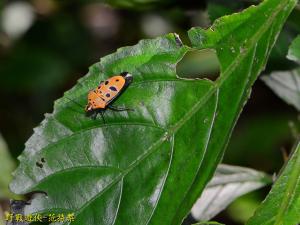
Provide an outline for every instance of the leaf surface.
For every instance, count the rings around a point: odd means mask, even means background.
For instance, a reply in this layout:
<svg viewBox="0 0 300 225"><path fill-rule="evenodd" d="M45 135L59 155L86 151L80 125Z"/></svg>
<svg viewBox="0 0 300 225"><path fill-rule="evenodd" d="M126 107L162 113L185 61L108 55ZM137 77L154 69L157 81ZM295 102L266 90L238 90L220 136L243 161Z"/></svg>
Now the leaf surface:
<svg viewBox="0 0 300 225"><path fill-rule="evenodd" d="M221 18L207 31L194 27L189 33L193 47L183 45L175 34L170 34L154 39L141 41L135 46L121 48L117 52L102 58L100 62L91 67L88 74L62 98L55 102L53 114L47 114L45 119L26 144L26 149L19 158L20 164L15 173L15 178L10 187L15 193L23 193L41 190L47 192L47 196L41 195L33 200L31 205L26 208L26 212L74 212L77 218L72 224L90 225L97 224L111 225L128 224L180 224L212 176L221 158L237 118L249 96L251 86L264 66L277 36L290 12L296 4L296 0L266 0L258 6L250 8L241 13ZM104 125L101 119L92 120L84 115L83 108L68 99L74 99L80 105L86 104L86 96L88 91L96 87L100 81L124 71L130 72L133 76L133 82L114 104L134 109L134 111L118 112L106 111ZM204 79L195 80L181 79L176 74L176 65L189 50L211 48L216 49L221 66L221 76L214 82Z"/></svg>
<svg viewBox="0 0 300 225"><path fill-rule="evenodd" d="M265 225L294 225L300 223L300 142L295 147L294 151L287 164L275 183L267 197L256 211L254 215L247 223L247 225L254 225L258 224Z"/></svg>
<svg viewBox="0 0 300 225"><path fill-rule="evenodd" d="M266 62L279 31L287 17L295 5L296 1L263 1L258 7L253 6L245 10L241 13L237 13L230 16L225 16L215 21L212 27L205 31L195 27L188 32L193 46L200 49L214 47L217 51L218 56L221 66L221 77L215 82L219 92L217 115L215 119L206 153L200 166L199 171L177 214L174 224L178 224L181 217L185 214L184 209L190 208L199 196L206 184L213 175L213 171L206 169L215 167L223 155L223 151L219 150L225 148L227 144L234 125L240 112L250 95L251 87L258 75L265 66Z"/></svg>

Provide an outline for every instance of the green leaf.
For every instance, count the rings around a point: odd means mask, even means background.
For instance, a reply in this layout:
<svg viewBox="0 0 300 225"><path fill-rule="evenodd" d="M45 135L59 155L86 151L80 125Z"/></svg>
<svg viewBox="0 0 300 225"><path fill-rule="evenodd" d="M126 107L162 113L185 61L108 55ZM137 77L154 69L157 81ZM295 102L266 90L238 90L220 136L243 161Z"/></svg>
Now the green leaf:
<svg viewBox="0 0 300 225"><path fill-rule="evenodd" d="M294 39L289 49L287 57L289 59L299 63L300 65L300 34L298 37Z"/></svg>
<svg viewBox="0 0 300 225"><path fill-rule="evenodd" d="M293 153L284 169L279 177L275 183L272 189L265 200L257 210L254 215L247 223L249 225L257 225L255 224L265 225L269 224L276 225L294 225L300 223L300 157L300 142L295 147Z"/></svg>
<svg viewBox="0 0 300 225"><path fill-rule="evenodd" d="M192 214L195 219L199 221L204 221L212 219L216 215L228 206L232 202L239 197L245 194L258 189L273 182L272 180L267 174L260 172L256 171L252 169L235 166L231 166L223 164L220 164L217 168L215 175L206 187L200 197L195 204L192 209Z"/></svg>
<svg viewBox="0 0 300 225"><path fill-rule="evenodd" d="M47 192L47 196L40 195L26 208L26 212L74 212L77 220L71 224L180 224L212 176L221 158L237 118L249 96L251 87L260 72L264 67L275 40L290 12L296 4L296 0L266 0L258 6L250 8L241 13L221 18L207 31L194 27L189 33L193 48L181 44L176 35L171 34L151 40L143 40L134 46L121 48L115 53L102 58L100 62L92 66L88 74L62 98L55 102L53 114L49 114L27 142L25 150L19 158L20 164L15 173L15 178L10 187L15 193L23 193L41 190ZM86 104L87 91L96 87L100 81L124 71L129 71L133 76L133 82L114 104L134 109L134 111L120 112L107 111L105 115L106 125L101 119L93 120L85 116L83 107L79 107L74 101L82 105ZM195 80L179 78L176 74L176 65L189 50L215 48L221 65L221 76L214 82L204 79ZM37 162L44 166L36 166Z"/></svg>
<svg viewBox="0 0 300 225"><path fill-rule="evenodd" d="M217 51L221 67L221 77L215 82L219 92L218 105L218 115L215 119L206 153L199 168L193 184L187 193L175 220L177 225L184 213L184 209L189 208L195 201L202 191L205 185L214 172L208 169L216 166L223 154L220 150L225 148L228 142L229 137L241 109L249 97L251 86L266 63L266 61L280 29L287 16L295 5L296 1L265 1L257 7L253 6L249 8L242 13L234 14L230 16L226 16L216 21L212 27L205 31L201 29L194 28L189 33L192 45L200 49L214 47ZM226 129L226 135L223 134Z"/></svg>
<svg viewBox="0 0 300 225"><path fill-rule="evenodd" d="M272 91L285 101L287 103L293 105L300 112L300 67L294 70L286 71L277 71L273 72L269 75L266 75L261 78L265 83L269 87L273 90ZM287 58L299 63L300 63L300 36L298 36L292 43L289 49L288 53Z"/></svg>

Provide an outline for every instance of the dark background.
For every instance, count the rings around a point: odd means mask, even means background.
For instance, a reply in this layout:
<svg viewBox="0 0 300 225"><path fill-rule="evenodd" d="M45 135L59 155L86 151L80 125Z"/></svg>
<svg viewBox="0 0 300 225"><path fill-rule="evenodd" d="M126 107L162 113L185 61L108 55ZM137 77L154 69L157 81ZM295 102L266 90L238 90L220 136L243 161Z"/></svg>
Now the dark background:
<svg viewBox="0 0 300 225"><path fill-rule="evenodd" d="M32 135L33 129L44 119L44 113L51 113L53 108L53 102L62 96L64 92L72 87L78 79L87 73L89 66L99 61L101 57L113 52L120 47L137 43L141 39L154 37L170 32L175 32L179 34L184 42L188 43L186 31L193 26L208 27L214 19L222 15L240 11L257 1L166 1L143 1L139 4L130 6L119 5L121 1L106 1L112 4L104 4L100 1L68 0L61 1L49 0L11 1L0 2L0 94L1 98L0 111L0 132L7 144L11 154L14 159L23 151L25 142ZM251 97L239 119L224 157L224 163L254 168L272 174L278 172L283 164L283 150L288 152L294 141L292 129L298 122L296 110L279 99L261 80L257 80L253 88ZM296 66L285 58L289 44L299 31L300 12L297 8L290 17L274 48L264 74L276 70L287 70ZM231 204L229 208L214 219L229 224L242 224L249 216L269 191L269 187L244 196ZM122 2L135 2L126 0Z"/></svg>

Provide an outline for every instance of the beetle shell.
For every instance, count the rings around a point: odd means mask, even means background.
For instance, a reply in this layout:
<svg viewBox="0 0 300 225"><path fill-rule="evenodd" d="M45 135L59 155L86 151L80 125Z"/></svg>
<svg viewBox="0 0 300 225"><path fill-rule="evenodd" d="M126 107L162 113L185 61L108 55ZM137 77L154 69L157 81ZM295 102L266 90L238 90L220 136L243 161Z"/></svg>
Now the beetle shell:
<svg viewBox="0 0 300 225"><path fill-rule="evenodd" d="M133 80L132 75L127 72L124 72L119 75L112 76L112 77L100 83L98 87L88 93L88 103L85 109L86 112L90 112L94 110L99 110L103 109L103 110L114 100L121 94L132 81Z"/></svg>

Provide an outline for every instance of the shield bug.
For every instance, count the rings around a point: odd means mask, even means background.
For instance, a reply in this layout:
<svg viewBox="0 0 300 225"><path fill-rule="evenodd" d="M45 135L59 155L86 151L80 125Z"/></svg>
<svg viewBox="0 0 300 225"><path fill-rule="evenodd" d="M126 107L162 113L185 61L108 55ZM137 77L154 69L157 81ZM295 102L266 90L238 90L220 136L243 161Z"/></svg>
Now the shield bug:
<svg viewBox="0 0 300 225"><path fill-rule="evenodd" d="M121 108L113 106L112 104L124 91L130 84L133 80L132 75L127 72L123 72L119 75L115 75L104 81L101 81L98 87L90 91L89 92L87 97L88 99L88 103L85 108L86 115L92 117L94 120L99 112L100 113L104 122L105 122L103 114L106 109L108 108L115 111L121 111L132 110L127 108Z"/></svg>

